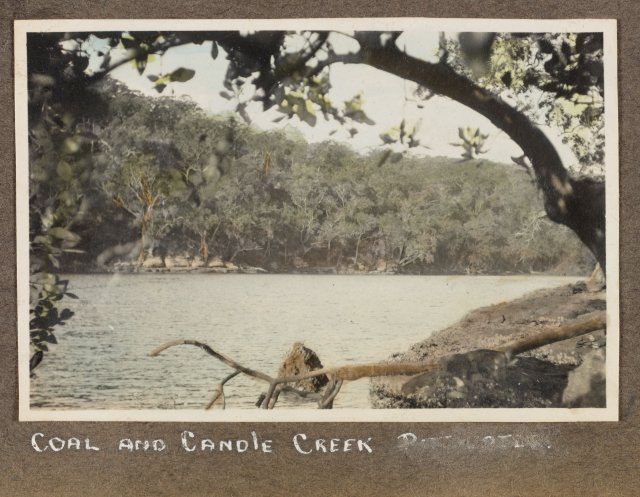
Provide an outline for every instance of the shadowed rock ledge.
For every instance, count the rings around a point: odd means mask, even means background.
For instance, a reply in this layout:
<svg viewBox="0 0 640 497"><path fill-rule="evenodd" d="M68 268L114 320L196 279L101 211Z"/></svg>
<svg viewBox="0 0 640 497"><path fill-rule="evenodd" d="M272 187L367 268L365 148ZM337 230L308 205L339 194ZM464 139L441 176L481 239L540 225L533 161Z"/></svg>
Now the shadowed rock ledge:
<svg viewBox="0 0 640 497"><path fill-rule="evenodd" d="M491 350L510 342L532 336L544 327L568 324L586 314L606 309L605 291L589 292L585 283L580 283L532 292L519 299L474 310L453 325L435 333L429 338L412 346L407 352L394 354L390 361L417 361L476 351L472 356L454 356L441 371L409 377L403 376L375 378L371 383L370 394L372 406L377 408L496 407L604 407L605 400L604 353L606 345L606 335L604 330L547 345L517 356L506 362L504 356Z"/></svg>

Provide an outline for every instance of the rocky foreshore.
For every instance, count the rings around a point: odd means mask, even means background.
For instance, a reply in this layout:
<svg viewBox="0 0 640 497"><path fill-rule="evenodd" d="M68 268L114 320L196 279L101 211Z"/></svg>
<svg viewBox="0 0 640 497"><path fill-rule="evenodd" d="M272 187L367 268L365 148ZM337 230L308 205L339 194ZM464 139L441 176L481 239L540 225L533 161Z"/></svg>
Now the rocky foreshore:
<svg viewBox="0 0 640 497"><path fill-rule="evenodd" d="M348 274L396 274L395 267L385 264L380 264L368 266L362 264L345 266L312 266L300 261L293 260L289 265L272 265L267 269L263 267L229 261L217 256L209 258L206 262L201 257L191 257L178 255L169 257L149 256L141 263L136 260L118 260L91 268L76 268L78 272L136 273L212 273L225 274L229 273L250 274L270 273L275 274L302 274L325 275Z"/></svg>
<svg viewBox="0 0 640 497"><path fill-rule="evenodd" d="M141 264L136 261L117 261L103 268L107 272L142 273L175 272L205 272L226 274L227 273L241 273L239 272L251 273L268 272L264 269L250 266L238 265L230 261L224 261L220 258L213 258L206 262L199 258L189 258L185 256L179 256L162 258L154 256L155 257L147 257Z"/></svg>
<svg viewBox="0 0 640 497"><path fill-rule="evenodd" d="M603 407L605 400L605 366L606 334L604 329L589 334L550 344L512 358L506 367L494 369L488 374L485 358L478 358L479 364L467 364L467 368L460 371L452 368L434 373L427 373L412 377L403 376L383 377L372 380L370 394L373 408L491 407ZM606 309L605 291L595 291L583 282L556 288L535 291L519 299L474 310L453 325L414 345L407 352L394 354L390 361L416 361L436 359L478 350L487 352L508 343L529 337L550 326L568 324L590 313Z"/></svg>

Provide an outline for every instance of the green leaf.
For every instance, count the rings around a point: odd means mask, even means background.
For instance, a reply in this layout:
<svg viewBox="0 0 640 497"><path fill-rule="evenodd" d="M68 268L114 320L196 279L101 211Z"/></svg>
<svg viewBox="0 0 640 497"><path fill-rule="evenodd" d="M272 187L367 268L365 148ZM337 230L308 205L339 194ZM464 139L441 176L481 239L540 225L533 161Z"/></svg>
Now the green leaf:
<svg viewBox="0 0 640 497"><path fill-rule="evenodd" d="M60 227L55 227L48 230L48 234L56 238L68 241L79 241L80 237L76 234L64 228Z"/></svg>
<svg viewBox="0 0 640 497"><path fill-rule="evenodd" d="M60 161L57 166L56 171L59 177L65 181L70 181L73 177L73 170L68 162L64 161Z"/></svg>
<svg viewBox="0 0 640 497"><path fill-rule="evenodd" d="M315 117L316 114L314 106L312 101L310 100L306 100L305 103L305 108L307 113Z"/></svg>
<svg viewBox="0 0 640 497"><path fill-rule="evenodd" d="M185 82L191 80L195 74L195 71L190 69L183 68L179 68L169 74L170 81L175 82Z"/></svg>
<svg viewBox="0 0 640 497"><path fill-rule="evenodd" d="M63 144L64 150L68 153L73 154L77 153L80 149L80 145L77 139L73 137L69 137L64 140Z"/></svg>
<svg viewBox="0 0 640 497"><path fill-rule="evenodd" d="M66 308L62 310L60 314L60 320L67 320L71 318L74 314L74 312L67 308Z"/></svg>
<svg viewBox="0 0 640 497"><path fill-rule="evenodd" d="M307 113L302 113L300 114L299 115L300 119L306 123L310 126L315 126L317 119L315 116Z"/></svg>
<svg viewBox="0 0 640 497"><path fill-rule="evenodd" d="M47 246L51 246L51 240L47 237L42 235L38 235L33 239L33 243L36 244L41 244Z"/></svg>

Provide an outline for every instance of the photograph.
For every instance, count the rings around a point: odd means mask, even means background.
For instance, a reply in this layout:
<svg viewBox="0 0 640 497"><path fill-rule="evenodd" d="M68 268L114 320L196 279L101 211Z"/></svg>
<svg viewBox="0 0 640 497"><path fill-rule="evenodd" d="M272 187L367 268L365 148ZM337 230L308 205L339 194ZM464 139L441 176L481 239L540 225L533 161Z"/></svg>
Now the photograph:
<svg viewBox="0 0 640 497"><path fill-rule="evenodd" d="M619 291L618 123L616 21L609 20L556 20L367 18L359 19L215 20L97 20L15 21L16 204L19 408L20 421L382 421L386 422L469 421L535 422L614 421L618 419Z"/></svg>

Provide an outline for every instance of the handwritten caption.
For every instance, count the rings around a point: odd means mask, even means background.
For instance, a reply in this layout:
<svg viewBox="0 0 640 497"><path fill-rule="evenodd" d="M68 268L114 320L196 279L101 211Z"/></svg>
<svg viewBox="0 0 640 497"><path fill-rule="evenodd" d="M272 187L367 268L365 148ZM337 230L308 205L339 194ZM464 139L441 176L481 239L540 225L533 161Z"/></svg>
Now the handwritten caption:
<svg viewBox="0 0 640 497"><path fill-rule="evenodd" d="M110 445L101 447L89 438L49 436L41 432L32 433L31 446L36 453L56 453L74 451L97 452L101 450L115 450L122 453L163 453L173 448L186 453L211 453L215 452L254 453L272 454L285 445L300 455L349 453L366 455L374 453L376 447L394 447L400 451L414 451L456 449L521 449L548 450L552 448L548 439L536 434L524 435L503 434L468 437L456 437L452 435L426 437L410 432L401 433L391 438L374 440L373 436L347 438L313 437L303 433L292 435L287 442L277 442L272 438L259 435L257 431L252 431L242 438L216 438L204 437L189 430L184 430L178 434L175 440L169 441L163 438L151 439L122 438Z"/></svg>

